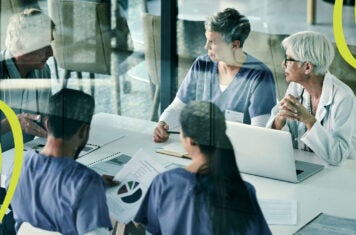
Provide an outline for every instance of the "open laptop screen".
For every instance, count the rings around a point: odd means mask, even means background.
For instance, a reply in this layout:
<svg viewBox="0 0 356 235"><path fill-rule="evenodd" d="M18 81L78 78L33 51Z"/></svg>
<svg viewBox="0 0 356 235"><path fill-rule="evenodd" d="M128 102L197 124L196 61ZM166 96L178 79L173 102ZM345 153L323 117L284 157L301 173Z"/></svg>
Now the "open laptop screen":
<svg viewBox="0 0 356 235"><path fill-rule="evenodd" d="M303 175L304 175L313 169L309 167L305 169L297 169L294 153L291 136L289 132L254 126L244 124L235 122L226 121L227 127L227 134L233 146L238 166L241 172L290 182L298 182L301 180L297 175L297 170ZM304 167L305 164L300 164ZM318 168L322 167L318 165Z"/></svg>

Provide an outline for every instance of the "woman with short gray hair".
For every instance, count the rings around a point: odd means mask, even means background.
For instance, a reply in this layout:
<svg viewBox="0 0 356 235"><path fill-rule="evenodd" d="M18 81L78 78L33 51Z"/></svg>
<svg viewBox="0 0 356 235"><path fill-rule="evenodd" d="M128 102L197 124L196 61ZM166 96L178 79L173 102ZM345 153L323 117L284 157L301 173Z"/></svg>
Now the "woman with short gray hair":
<svg viewBox="0 0 356 235"><path fill-rule="evenodd" d="M249 20L235 9L228 8L207 18L205 25L205 33L207 54L199 56L194 62L183 81L172 103L165 109L160 118L159 123L155 129L153 135L155 142L165 142L168 138L168 128L174 129L179 126L178 118L179 114L186 104L192 101L199 100L210 101L217 105L224 113L227 120L234 121L257 126L264 126L269 118L271 109L276 103L275 81L271 71L267 66L260 61L249 54L243 51L243 45L250 32L250 25Z"/></svg>
<svg viewBox="0 0 356 235"><path fill-rule="evenodd" d="M250 32L251 28L249 20L244 16L239 14L237 10L230 8L228 8L223 11L208 17L205 23L205 30L212 32L212 31L220 33L224 41L228 43L238 40L240 41L240 47L242 47Z"/></svg>
<svg viewBox="0 0 356 235"><path fill-rule="evenodd" d="M334 58L334 49L332 44L326 37L319 33L310 31L304 31L292 35L286 38L282 41L282 45L286 52L282 65L285 71L286 79L290 84L286 92L286 96L273 108L271 117L267 125L275 129L283 129L291 132L294 143L294 147L303 150L312 151L320 157L330 165L337 165L347 158L356 156L356 101L355 96L352 90L328 71L328 69Z"/></svg>

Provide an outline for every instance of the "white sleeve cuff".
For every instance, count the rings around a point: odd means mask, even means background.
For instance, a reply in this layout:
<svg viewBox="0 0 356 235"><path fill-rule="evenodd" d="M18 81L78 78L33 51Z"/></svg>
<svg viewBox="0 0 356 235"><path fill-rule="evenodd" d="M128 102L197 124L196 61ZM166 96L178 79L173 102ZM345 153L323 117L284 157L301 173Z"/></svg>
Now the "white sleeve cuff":
<svg viewBox="0 0 356 235"><path fill-rule="evenodd" d="M264 127L265 127L270 117L270 114L264 114L266 115L262 115L251 118L251 125L255 126Z"/></svg>
<svg viewBox="0 0 356 235"><path fill-rule="evenodd" d="M182 110L185 106L186 104L181 101L178 97L175 97L175 98L170 105L166 108L162 114L159 119L159 121L163 121L167 123L168 124L170 129L180 128L179 127L179 117Z"/></svg>

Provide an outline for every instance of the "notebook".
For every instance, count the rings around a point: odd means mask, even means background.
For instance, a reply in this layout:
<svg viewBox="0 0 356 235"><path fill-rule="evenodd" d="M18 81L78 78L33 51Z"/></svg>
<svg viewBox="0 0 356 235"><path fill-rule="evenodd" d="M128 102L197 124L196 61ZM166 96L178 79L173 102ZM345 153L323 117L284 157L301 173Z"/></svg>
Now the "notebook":
<svg viewBox="0 0 356 235"><path fill-rule="evenodd" d="M298 150L293 149L291 134L289 132L260 127L253 126L235 122L226 121L227 127L227 134L234 148L236 159L240 172L250 174L256 175L279 180L297 183L302 181L323 169L323 165L316 164L302 161L295 160L295 156L296 152L302 152Z"/></svg>
<svg viewBox="0 0 356 235"><path fill-rule="evenodd" d="M177 157L191 159L191 158L186 151L182 145L180 141L176 141L169 144L156 148L155 152L156 151L158 153L164 154Z"/></svg>

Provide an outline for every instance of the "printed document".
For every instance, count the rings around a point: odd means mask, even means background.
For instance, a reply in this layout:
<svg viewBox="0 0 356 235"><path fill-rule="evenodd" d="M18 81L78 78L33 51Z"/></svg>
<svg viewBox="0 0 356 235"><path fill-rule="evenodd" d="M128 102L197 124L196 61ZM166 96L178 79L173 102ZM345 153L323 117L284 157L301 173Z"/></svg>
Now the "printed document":
<svg viewBox="0 0 356 235"><path fill-rule="evenodd" d="M356 219L353 219L335 216L322 213L318 215L313 219L296 232L295 235L299 235L320 234L346 235L356 234Z"/></svg>
<svg viewBox="0 0 356 235"><path fill-rule="evenodd" d="M112 215L120 222L125 224L131 221L134 217L138 210L143 198L145 195L154 177L166 169L154 159L142 150L140 149L122 169L115 175L114 180L119 181L120 185L107 189L106 193L108 206Z"/></svg>
<svg viewBox="0 0 356 235"><path fill-rule="evenodd" d="M258 201L264 216L266 220L269 225L296 225L297 223L297 201L295 200L288 200L268 199L258 199Z"/></svg>

